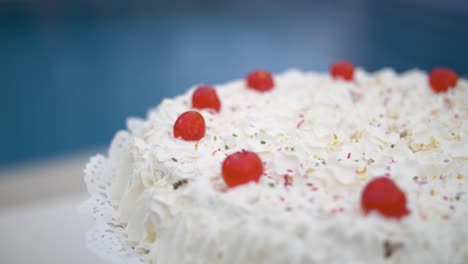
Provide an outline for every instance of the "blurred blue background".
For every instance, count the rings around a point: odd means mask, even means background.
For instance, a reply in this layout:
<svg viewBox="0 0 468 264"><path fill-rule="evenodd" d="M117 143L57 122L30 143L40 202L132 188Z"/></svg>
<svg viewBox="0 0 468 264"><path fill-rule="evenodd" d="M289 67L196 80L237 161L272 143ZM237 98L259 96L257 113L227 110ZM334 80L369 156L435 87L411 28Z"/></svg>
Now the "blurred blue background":
<svg viewBox="0 0 468 264"><path fill-rule="evenodd" d="M468 0L435 1L414 0L408 1L281 1L254 0L224 1L205 0L191 1L148 1L86 0L0 1L0 167L10 166L22 162L46 158L107 145L117 130L123 128L127 116L144 116L149 107L154 107L163 98L179 94L195 83L219 83L242 77L253 68L264 68L276 72L291 68L326 71L330 62L345 58L371 71L387 66L393 67L400 71L416 67L426 70L441 65L452 67L461 75L468 76Z"/></svg>

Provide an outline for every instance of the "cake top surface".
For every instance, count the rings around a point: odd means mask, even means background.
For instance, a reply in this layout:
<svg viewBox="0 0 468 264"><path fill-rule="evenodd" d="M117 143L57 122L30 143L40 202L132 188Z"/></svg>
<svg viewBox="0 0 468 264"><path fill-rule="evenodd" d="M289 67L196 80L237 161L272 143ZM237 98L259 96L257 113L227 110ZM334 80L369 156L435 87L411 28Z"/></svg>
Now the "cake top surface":
<svg viewBox="0 0 468 264"><path fill-rule="evenodd" d="M128 119L128 131L118 132L110 150L108 161L115 175L111 198L117 209L116 216L125 228L129 243L146 255L147 261L157 263L344 263L396 263L409 260L439 263L450 260L460 263L468 259L468 250L463 245L468 237L468 230L461 225L468 220L467 192L468 162L468 82L460 79L454 88L440 94L430 89L427 74L416 69L399 75L389 68L370 74L358 68L352 81L332 79L328 74L308 73L293 70L274 76L274 89L261 92L247 88L244 79L215 87L221 103L219 111L197 110L203 117L207 129L200 140L188 141L174 137L174 123L182 113L192 110L192 98L195 88L173 99L165 99L157 108L150 111L147 120ZM362 191L368 182L378 177L390 178L406 196L408 214L398 219L384 217L375 211L365 215L361 206ZM244 150L256 153L262 161L263 173L259 180L229 188L223 178L222 165L227 156Z"/></svg>

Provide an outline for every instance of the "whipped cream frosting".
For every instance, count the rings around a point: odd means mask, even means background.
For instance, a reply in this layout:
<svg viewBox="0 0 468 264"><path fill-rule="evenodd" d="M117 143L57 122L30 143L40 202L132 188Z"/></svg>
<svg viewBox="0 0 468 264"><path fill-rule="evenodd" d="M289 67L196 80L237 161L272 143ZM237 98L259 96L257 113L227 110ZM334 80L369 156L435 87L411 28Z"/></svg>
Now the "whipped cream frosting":
<svg viewBox="0 0 468 264"><path fill-rule="evenodd" d="M328 74L290 70L274 77L275 85L273 91L262 93L247 89L243 79L216 86L222 105L220 113L201 110L207 126L205 137L196 143L173 138L172 130L174 122L180 114L191 109L191 96L195 86L185 94L172 99L165 99L157 108L150 110L147 120L133 118L128 120L128 130L118 132L110 149L108 159L114 174L110 199L115 208L115 217L122 225L128 238L126 242L143 256L147 263L168 264L244 263L273 264L356 263L468 263L468 257L468 113L468 81L461 79L455 88L443 94L434 94L428 84L426 73L416 70L399 74L388 68L372 74L358 69L352 82L331 79ZM376 212L365 216L360 207L360 193L369 180L381 176L388 176L406 193L410 215L399 220L384 218ZM221 176L221 165L226 156L243 149L257 152L264 163L265 172L258 183L251 183L234 188L227 188Z"/></svg>

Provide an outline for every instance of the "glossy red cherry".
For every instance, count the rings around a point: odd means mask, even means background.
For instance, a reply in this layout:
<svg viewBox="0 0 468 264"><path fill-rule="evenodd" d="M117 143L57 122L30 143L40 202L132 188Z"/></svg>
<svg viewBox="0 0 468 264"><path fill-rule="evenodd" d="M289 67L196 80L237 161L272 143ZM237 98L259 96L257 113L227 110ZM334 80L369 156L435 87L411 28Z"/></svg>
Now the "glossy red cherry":
<svg viewBox="0 0 468 264"><path fill-rule="evenodd" d="M247 86L252 89L262 92L268 91L274 88L274 82L272 74L270 72L263 70L257 70L252 72L246 77Z"/></svg>
<svg viewBox="0 0 468 264"><path fill-rule="evenodd" d="M207 85L203 85L198 87L197 87L192 96L192 105L194 108L201 109L211 109L217 112L221 111L220 110L221 104L218 96L215 89L211 86Z"/></svg>
<svg viewBox="0 0 468 264"><path fill-rule="evenodd" d="M203 116L199 113L195 111L187 111L179 116L174 124L173 133L175 138L181 138L187 141L195 141L199 140L204 137L206 129L205 122Z"/></svg>
<svg viewBox="0 0 468 264"><path fill-rule="evenodd" d="M257 154L253 152L247 151L241 151L230 155L225 159L222 165L222 172L223 178L228 187L235 187L239 185L245 184L252 181L258 182L258 181L263 173L263 165L261 160Z"/></svg>
<svg viewBox="0 0 468 264"><path fill-rule="evenodd" d="M434 68L431 72L429 76L429 82L433 91L437 93L446 92L447 90L456 86L458 78L457 73L451 69L439 67L440 68Z"/></svg>
<svg viewBox="0 0 468 264"><path fill-rule="evenodd" d="M330 73L331 75L334 79L353 80L354 69L354 65L351 62L343 60L333 63L330 67Z"/></svg>
<svg viewBox="0 0 468 264"><path fill-rule="evenodd" d="M406 196L390 178L386 177L379 177L372 180L367 184L362 192L361 201L361 205L365 215L372 211L376 211L388 218L401 218L409 214L409 211L406 206Z"/></svg>

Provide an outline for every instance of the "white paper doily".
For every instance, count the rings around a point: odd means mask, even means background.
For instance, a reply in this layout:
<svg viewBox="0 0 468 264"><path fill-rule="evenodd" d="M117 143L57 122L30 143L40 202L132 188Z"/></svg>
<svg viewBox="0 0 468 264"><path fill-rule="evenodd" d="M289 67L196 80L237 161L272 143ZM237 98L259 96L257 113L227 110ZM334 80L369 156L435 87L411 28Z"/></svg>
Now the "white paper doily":
<svg viewBox="0 0 468 264"><path fill-rule="evenodd" d="M86 233L86 243L88 248L102 259L107 260L113 263L137 264L144 263L143 256L138 253L125 243L126 237L124 229L114 217L116 214L116 210L111 203L110 198L110 190L112 181L114 178L113 168L109 159L101 155L98 155L91 158L85 169L85 182L89 193L91 197L80 206L80 212L87 215L92 216L95 220L94 226ZM115 144L119 139L119 134L113 142L113 147L123 148L123 144Z"/></svg>

